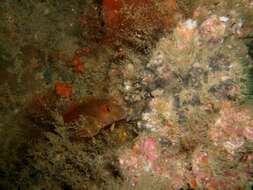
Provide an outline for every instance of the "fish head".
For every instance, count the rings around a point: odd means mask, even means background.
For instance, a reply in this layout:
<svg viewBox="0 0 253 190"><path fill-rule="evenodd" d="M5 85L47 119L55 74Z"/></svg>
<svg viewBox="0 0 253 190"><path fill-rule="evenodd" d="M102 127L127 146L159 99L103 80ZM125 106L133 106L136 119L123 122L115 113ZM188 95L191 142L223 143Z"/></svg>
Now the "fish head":
<svg viewBox="0 0 253 190"><path fill-rule="evenodd" d="M103 125L109 125L115 122L123 119L126 118L127 112L127 111L124 106L120 105L119 103L114 100L108 100L104 101L100 104L99 109L100 110L99 117L98 117L101 122L105 124Z"/></svg>

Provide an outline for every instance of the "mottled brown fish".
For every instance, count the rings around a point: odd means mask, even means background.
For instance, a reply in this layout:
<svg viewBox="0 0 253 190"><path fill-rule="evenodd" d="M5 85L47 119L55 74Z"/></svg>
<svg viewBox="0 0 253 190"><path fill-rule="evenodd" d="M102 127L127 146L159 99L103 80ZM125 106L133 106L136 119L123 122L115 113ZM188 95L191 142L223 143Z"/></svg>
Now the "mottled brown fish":
<svg viewBox="0 0 253 190"><path fill-rule="evenodd" d="M82 117L84 122L81 129L77 129L77 130L75 134L77 137L92 137L96 135L102 128L114 123L115 122L124 119L126 116L126 112L124 108L118 103L113 99L108 98L102 99L104 98L98 99L100 98L88 98L83 101L82 102L71 105L63 115L64 122L67 123L74 123L79 121Z"/></svg>

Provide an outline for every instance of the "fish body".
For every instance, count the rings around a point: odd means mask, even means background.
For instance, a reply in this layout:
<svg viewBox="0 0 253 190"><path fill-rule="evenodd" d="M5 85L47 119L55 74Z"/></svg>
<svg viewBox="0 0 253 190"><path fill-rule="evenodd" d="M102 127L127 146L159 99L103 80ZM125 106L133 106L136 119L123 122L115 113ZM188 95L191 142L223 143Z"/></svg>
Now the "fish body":
<svg viewBox="0 0 253 190"><path fill-rule="evenodd" d="M91 137L97 134L100 130L102 128L114 123L115 122L123 119L126 117L126 113L125 109L121 106L114 100L105 98L106 99L93 98L89 98L84 101L77 103L72 104L63 115L64 122L67 123L74 123L80 121L81 118L84 118L85 122L84 123L85 126L77 130L76 134L80 137Z"/></svg>

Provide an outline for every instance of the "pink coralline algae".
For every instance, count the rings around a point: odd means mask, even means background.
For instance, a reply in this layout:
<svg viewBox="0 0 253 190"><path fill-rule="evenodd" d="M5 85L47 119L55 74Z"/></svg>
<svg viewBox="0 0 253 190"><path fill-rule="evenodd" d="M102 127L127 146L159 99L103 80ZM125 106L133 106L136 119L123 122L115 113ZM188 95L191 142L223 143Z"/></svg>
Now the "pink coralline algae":
<svg viewBox="0 0 253 190"><path fill-rule="evenodd" d="M133 185L137 184L141 176L153 174L151 175L156 178L169 180L167 184L169 189L178 189L185 185L187 180L191 179L191 174L187 168L187 164L186 160L187 158L185 154L179 155L171 153L165 149L161 147L158 137L148 136L143 136L137 140L131 148L125 149L121 153L120 151L119 162L120 166L125 175L129 178Z"/></svg>
<svg viewBox="0 0 253 190"><path fill-rule="evenodd" d="M204 35L206 39L214 41L219 40L223 38L226 30L226 24L220 20L218 16L214 15L213 15L202 23L200 27L200 33L203 37Z"/></svg>
<svg viewBox="0 0 253 190"><path fill-rule="evenodd" d="M234 108L232 104L226 102L220 112L220 116L216 121L215 125L210 129L210 137L213 142L216 146L220 146L222 147L230 153L233 154L237 151L242 148L253 139L253 119L251 118L250 111L247 109L238 109Z"/></svg>
<svg viewBox="0 0 253 190"><path fill-rule="evenodd" d="M192 166L192 171L195 178L197 184L207 183L210 179L211 175L211 172L209 168L208 167L209 160L207 152L204 151L200 149L198 149L193 153Z"/></svg>
<svg viewBox="0 0 253 190"><path fill-rule="evenodd" d="M246 127L245 127L243 131L243 135L248 139L246 140L253 141L253 126L248 126Z"/></svg>
<svg viewBox="0 0 253 190"><path fill-rule="evenodd" d="M155 139L151 137L147 137L142 143L141 148L143 155L145 155L147 159L147 160L152 161L153 161L157 160L158 156L157 151L157 147Z"/></svg>
<svg viewBox="0 0 253 190"><path fill-rule="evenodd" d="M227 162L225 157L221 158L224 160L223 167L217 168L218 164L220 164L221 155L215 156L213 150L208 149L208 153L203 146L195 150L193 154L192 165L192 172L195 177L194 183L197 183L194 185L201 189L207 189L211 190L222 189L240 189L245 186L244 182L249 181L250 177L250 172L252 169L252 164L250 160L251 159L250 155L246 155L244 161L237 164L233 166L226 166Z"/></svg>
<svg viewBox="0 0 253 190"><path fill-rule="evenodd" d="M119 159L120 166L131 176L132 174L134 175L138 173L139 172L147 172L152 171L156 161L158 159L160 151L159 152L159 147L156 141L153 137L145 137L142 139L138 139L138 141L134 144L132 148L124 150Z"/></svg>

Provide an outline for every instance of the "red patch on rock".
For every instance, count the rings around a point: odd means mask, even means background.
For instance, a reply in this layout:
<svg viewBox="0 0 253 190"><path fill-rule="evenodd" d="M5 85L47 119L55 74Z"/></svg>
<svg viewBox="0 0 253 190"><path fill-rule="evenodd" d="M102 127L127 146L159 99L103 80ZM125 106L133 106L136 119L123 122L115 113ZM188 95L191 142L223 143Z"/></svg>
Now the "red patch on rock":
<svg viewBox="0 0 253 190"><path fill-rule="evenodd" d="M103 0L102 7L103 7L104 15L104 19L107 27L112 28L118 28L120 26L121 22L121 17L120 12L122 8L123 4L122 5L122 0Z"/></svg>
<svg viewBox="0 0 253 190"><path fill-rule="evenodd" d="M73 92L72 87L70 84L59 82L58 81L55 85L55 91L57 95L64 98L68 98L68 97L72 96Z"/></svg>

